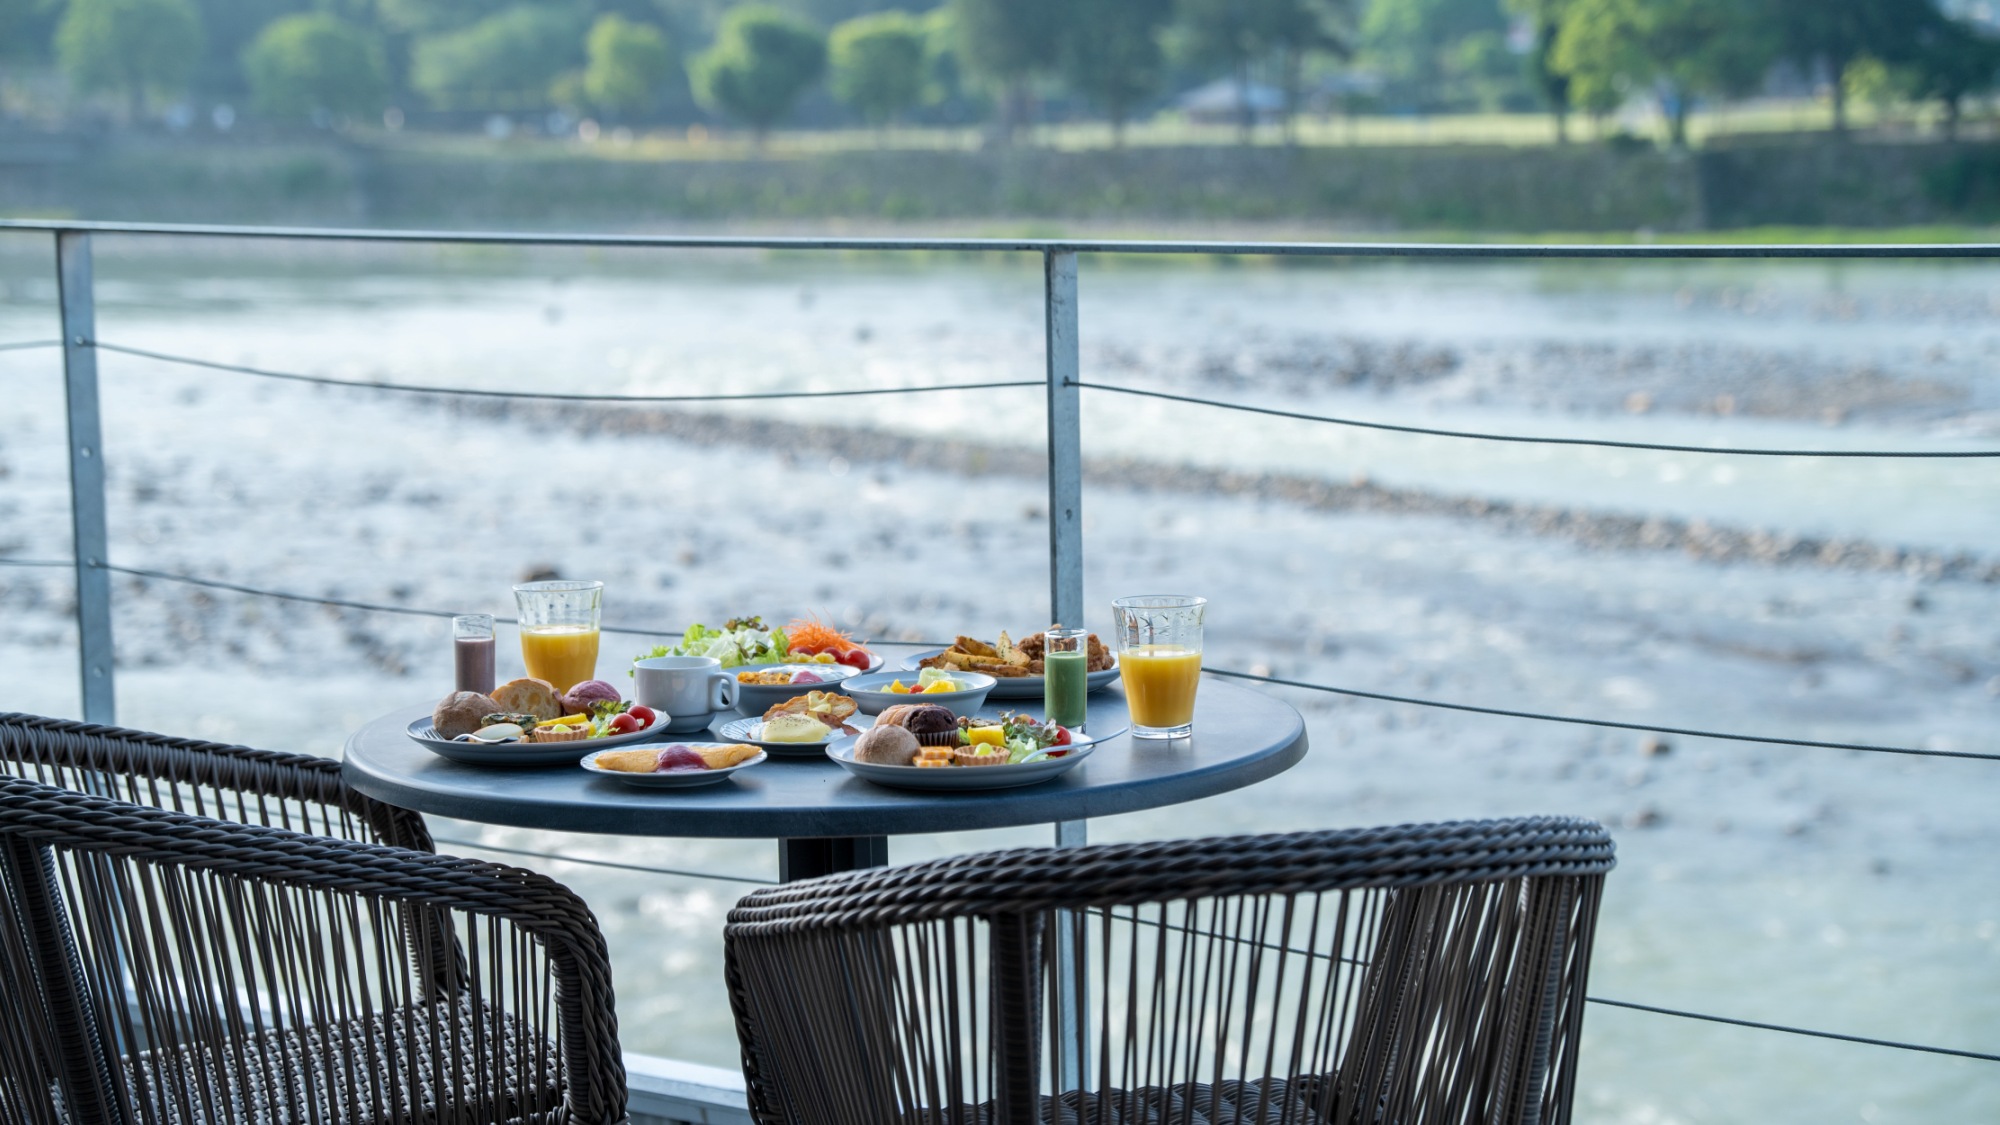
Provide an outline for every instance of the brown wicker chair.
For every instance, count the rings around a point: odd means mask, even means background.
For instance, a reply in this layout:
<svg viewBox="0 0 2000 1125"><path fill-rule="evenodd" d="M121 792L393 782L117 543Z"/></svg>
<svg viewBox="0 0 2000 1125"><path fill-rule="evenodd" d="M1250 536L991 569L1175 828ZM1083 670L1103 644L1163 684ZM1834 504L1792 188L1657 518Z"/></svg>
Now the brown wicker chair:
<svg viewBox="0 0 2000 1125"><path fill-rule="evenodd" d="M1570 1115L1588 961L1603 879L1615 861L1611 839L1591 820L1539 818L1082 848L1012 850L842 875L756 892L739 902L727 926L727 980L741 1040L752 1116L763 1125L907 1123L1283 1123L1564 1125ZM1061 1034L1053 984L1066 963L1079 1005L1073 1035ZM1057 1086L1061 1055L1080 1080Z"/></svg>
<svg viewBox="0 0 2000 1125"><path fill-rule="evenodd" d="M625 1120L626 1089L604 941L588 908L563 886L528 871L434 854L421 818L347 790L336 762L22 715L0 715L0 1121L41 1125L125 1122L436 1122L604 1125Z"/></svg>

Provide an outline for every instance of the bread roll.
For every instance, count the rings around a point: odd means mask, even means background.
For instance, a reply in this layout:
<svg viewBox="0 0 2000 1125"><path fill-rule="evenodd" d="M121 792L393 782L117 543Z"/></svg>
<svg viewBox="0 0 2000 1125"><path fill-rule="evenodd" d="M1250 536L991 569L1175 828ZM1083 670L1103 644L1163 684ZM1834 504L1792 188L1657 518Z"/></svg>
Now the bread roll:
<svg viewBox="0 0 2000 1125"><path fill-rule="evenodd" d="M453 693L438 704L433 715L433 725L440 736L449 739L473 732L482 727L484 716L506 710L493 698L479 693L466 691Z"/></svg>
<svg viewBox="0 0 2000 1125"><path fill-rule="evenodd" d="M564 715L559 694L548 681L523 676L500 686L491 693L498 705L495 710L528 714L539 720L552 720Z"/></svg>
<svg viewBox="0 0 2000 1125"><path fill-rule="evenodd" d="M919 744L915 736L902 727L878 724L864 733L855 743L854 756L857 761L871 764L905 766L912 765L919 751Z"/></svg>

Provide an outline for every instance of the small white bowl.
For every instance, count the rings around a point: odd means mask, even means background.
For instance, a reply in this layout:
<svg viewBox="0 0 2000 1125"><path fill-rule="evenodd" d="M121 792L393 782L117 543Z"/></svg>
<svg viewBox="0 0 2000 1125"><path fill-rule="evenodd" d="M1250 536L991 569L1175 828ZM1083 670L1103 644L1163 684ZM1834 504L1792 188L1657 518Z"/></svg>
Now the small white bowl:
<svg viewBox="0 0 2000 1125"><path fill-rule="evenodd" d="M972 717L984 703L997 681L995 677L981 673L953 670L950 675L953 681L971 686L964 690L951 692L895 694L885 689L900 678L907 686L915 684L917 674L908 672L893 673L885 672L855 676L843 682L840 691L855 700L858 708L863 714L878 715L891 706L902 704L935 704L945 707L959 717Z"/></svg>

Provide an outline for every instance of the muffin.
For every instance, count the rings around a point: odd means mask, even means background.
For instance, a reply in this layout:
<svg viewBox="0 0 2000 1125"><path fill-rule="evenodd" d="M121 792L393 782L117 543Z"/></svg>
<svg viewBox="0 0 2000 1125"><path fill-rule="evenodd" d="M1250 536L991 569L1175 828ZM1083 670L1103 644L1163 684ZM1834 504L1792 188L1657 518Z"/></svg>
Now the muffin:
<svg viewBox="0 0 2000 1125"><path fill-rule="evenodd" d="M863 733L855 743L854 756L856 761L871 764L905 766L911 765L919 752L919 744L915 735L903 727L878 724Z"/></svg>
<svg viewBox="0 0 2000 1125"><path fill-rule="evenodd" d="M916 704L898 704L887 707L876 717L876 727L886 726L903 727L908 716L922 705Z"/></svg>
<svg viewBox="0 0 2000 1125"><path fill-rule="evenodd" d="M914 705L910 713L902 717L901 726L915 736L920 744L926 746L951 747L957 745L959 728L956 715L947 708L932 704Z"/></svg>

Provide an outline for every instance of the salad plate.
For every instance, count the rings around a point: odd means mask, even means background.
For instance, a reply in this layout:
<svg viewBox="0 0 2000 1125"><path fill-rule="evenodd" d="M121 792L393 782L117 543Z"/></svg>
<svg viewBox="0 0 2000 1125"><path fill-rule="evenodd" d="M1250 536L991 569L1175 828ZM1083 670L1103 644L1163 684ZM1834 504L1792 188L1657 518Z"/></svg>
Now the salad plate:
<svg viewBox="0 0 2000 1125"><path fill-rule="evenodd" d="M585 771L601 777L607 777L639 787L650 788L688 788L712 784L725 780L737 772L757 765L767 760L769 755L760 753L735 765L719 769L638 773L600 768L595 761L601 751L586 756L578 763ZM690 747L708 747L722 744L681 742Z"/></svg>
<svg viewBox="0 0 2000 1125"><path fill-rule="evenodd" d="M447 739L436 733L432 718L425 717L412 721L406 729L410 738L443 757L463 764L515 766L571 764L592 751L616 748L661 737L668 732L664 716L643 730L591 739L546 743L520 741L504 743L482 743Z"/></svg>
<svg viewBox="0 0 2000 1125"><path fill-rule="evenodd" d="M766 741L760 737L764 723L760 717L722 719L711 725L710 730L719 738L728 742L754 745L776 757L819 758L826 749L842 746L851 746L857 735L844 733L828 727L828 737L819 741L807 743ZM872 725L872 721L857 715L848 720L858 731Z"/></svg>
<svg viewBox="0 0 2000 1125"><path fill-rule="evenodd" d="M988 695L992 700L1038 700L1044 698L1044 677L1037 675L997 678ZM1094 692L1102 689L1118 678L1120 672L1115 652L1111 657L1113 664L1109 669L1087 673L1088 690ZM920 672L922 661L936 656L947 650L940 648L931 648L912 654L902 662L901 668L910 672Z"/></svg>
<svg viewBox="0 0 2000 1125"><path fill-rule="evenodd" d="M781 628L767 627L759 617L730 619L720 629L697 623L691 624L675 645L659 647L641 656L704 656L717 659L724 670L732 672L770 665L808 663L812 661L790 652L786 638L787 628L797 629L801 623ZM880 655L852 642L843 642L848 648L861 648L869 654L868 666L836 665L851 673L879 671L885 664Z"/></svg>
<svg viewBox="0 0 2000 1125"><path fill-rule="evenodd" d="M896 788L926 791L985 791L1031 785L1054 779L1079 765L1089 757L1099 739L1078 741L1062 757L1041 759L1020 764L941 768L874 764L855 761L853 744L826 747L826 756L854 776L873 783Z"/></svg>

